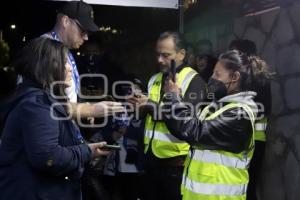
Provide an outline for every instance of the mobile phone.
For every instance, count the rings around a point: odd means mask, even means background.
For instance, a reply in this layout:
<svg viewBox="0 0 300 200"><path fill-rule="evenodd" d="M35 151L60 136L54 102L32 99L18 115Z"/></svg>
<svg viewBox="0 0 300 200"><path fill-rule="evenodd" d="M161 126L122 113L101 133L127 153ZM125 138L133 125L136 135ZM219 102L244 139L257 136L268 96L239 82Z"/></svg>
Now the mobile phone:
<svg viewBox="0 0 300 200"><path fill-rule="evenodd" d="M117 145L109 145L107 144L105 145L100 149L105 150L120 150L121 148L121 146Z"/></svg>
<svg viewBox="0 0 300 200"><path fill-rule="evenodd" d="M171 68L172 80L175 84L176 82L176 63L174 59L172 59L171 62Z"/></svg>

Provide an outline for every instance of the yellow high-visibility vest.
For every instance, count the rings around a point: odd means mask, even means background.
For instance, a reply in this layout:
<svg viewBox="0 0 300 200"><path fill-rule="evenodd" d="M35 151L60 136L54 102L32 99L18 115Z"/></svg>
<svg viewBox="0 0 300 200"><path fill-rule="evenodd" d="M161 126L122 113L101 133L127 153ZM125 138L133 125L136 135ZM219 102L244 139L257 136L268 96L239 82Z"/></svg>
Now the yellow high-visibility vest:
<svg viewBox="0 0 300 200"><path fill-rule="evenodd" d="M248 167L254 151L254 127L255 117L254 113L250 107L244 104L238 103L230 103L207 117L209 105L203 111L200 116L200 121L208 121L214 119L228 109L237 108L245 110L251 120L252 126L252 138L248 148L240 153L233 153L221 150L209 150L205 149L200 146L192 146L186 160L181 190L182 189L183 200L246 200L246 194L248 182L249 182Z"/></svg>
<svg viewBox="0 0 300 200"><path fill-rule="evenodd" d="M188 155L189 146L186 142L178 139L175 136L171 135L165 123L161 121L154 121L151 115L147 115L145 125L145 134L144 141L145 147L144 151L146 154L151 144L151 149L153 154L159 158L169 158L182 155ZM162 80L163 74L159 73L152 76L148 84L148 95L151 100L157 103L160 103L161 93ZM193 77L198 73L190 67L184 67L177 75L177 83L181 89L183 95L184 95Z"/></svg>

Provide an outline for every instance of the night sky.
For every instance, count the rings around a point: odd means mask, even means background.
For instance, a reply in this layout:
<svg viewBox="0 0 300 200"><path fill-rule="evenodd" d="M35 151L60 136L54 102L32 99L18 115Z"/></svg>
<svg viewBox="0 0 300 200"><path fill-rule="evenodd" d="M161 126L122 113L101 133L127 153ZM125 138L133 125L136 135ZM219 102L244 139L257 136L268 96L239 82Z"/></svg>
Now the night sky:
<svg viewBox="0 0 300 200"><path fill-rule="evenodd" d="M144 40L156 38L159 33L166 30L176 30L178 26L178 11L170 9L146 8L123 7L115 6L93 5L94 11L95 21L99 26L110 27L119 31L127 38L130 39ZM5 1L5 6L3 0L0 9L0 28L3 32L4 40L8 42L12 49L18 48L22 44L23 36L26 40L40 35L47 31L51 30L55 22L55 12L64 2L37 0L25 0L23 1ZM17 28L13 30L9 27L14 23Z"/></svg>
<svg viewBox="0 0 300 200"><path fill-rule="evenodd" d="M108 51L113 51L115 56L113 61L117 63L117 67L109 67L108 74L116 79L124 74L136 73L145 80L153 73L145 71L145 69L151 69L156 65L154 55L154 48L156 40L159 34L167 30L178 30L179 17L178 10L153 8L126 7L99 5L92 5L94 9L94 15L96 24L100 27L110 27L117 30L118 34L112 34L111 31L103 32L99 31L97 34L91 35L90 39L95 38L100 38L100 44L108 48ZM0 8L0 29L3 33L3 40L9 44L11 61L15 58L16 52L31 39L51 30L55 24L56 14L56 10L66 2L35 0L28 0L18 1L12 0L3 2ZM1 71L0 74L0 96L7 94L4 90L11 91L7 88L12 88L15 84L13 73ZM12 29L11 25L15 25L16 29ZM74 59L81 59L78 56ZM75 51L73 55L78 55Z"/></svg>

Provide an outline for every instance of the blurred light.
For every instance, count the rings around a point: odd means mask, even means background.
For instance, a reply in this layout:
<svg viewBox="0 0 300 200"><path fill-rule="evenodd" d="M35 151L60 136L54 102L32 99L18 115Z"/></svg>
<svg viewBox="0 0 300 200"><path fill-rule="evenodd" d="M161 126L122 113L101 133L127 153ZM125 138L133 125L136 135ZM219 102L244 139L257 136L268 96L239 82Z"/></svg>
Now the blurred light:
<svg viewBox="0 0 300 200"><path fill-rule="evenodd" d="M191 7L195 4L196 4L198 0L187 0L185 1L184 2L184 8L187 9L190 7Z"/></svg>
<svg viewBox="0 0 300 200"><path fill-rule="evenodd" d="M105 29L106 28L102 26L101 28L100 26L100 31L104 31Z"/></svg>
<svg viewBox="0 0 300 200"><path fill-rule="evenodd" d="M13 24L9 27L12 29L16 29L16 25L14 24Z"/></svg>
<svg viewBox="0 0 300 200"><path fill-rule="evenodd" d="M115 30L114 28L112 31L113 34L116 34L117 32L116 28Z"/></svg>
<svg viewBox="0 0 300 200"><path fill-rule="evenodd" d="M26 42L26 37L24 36L22 40L24 42Z"/></svg>
<svg viewBox="0 0 300 200"><path fill-rule="evenodd" d="M111 27L107 27L106 26L105 31L110 31L111 29Z"/></svg>
<svg viewBox="0 0 300 200"><path fill-rule="evenodd" d="M82 54L79 52L77 52L77 56L80 56Z"/></svg>

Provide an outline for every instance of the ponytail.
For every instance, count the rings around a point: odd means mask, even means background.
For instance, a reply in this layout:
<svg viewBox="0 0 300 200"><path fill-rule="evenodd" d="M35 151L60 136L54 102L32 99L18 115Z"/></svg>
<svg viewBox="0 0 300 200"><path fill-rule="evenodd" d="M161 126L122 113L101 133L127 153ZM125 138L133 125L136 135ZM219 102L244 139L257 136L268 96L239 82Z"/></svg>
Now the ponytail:
<svg viewBox="0 0 300 200"><path fill-rule="evenodd" d="M225 63L225 67L233 72L238 71L241 75L240 85L240 89L241 91L245 91L249 90L256 91L260 88L263 87L272 79L273 75L269 70L269 68L265 61L263 60L257 56L248 56L236 50L230 50L220 55L219 60L221 60Z"/></svg>
<svg viewBox="0 0 300 200"><path fill-rule="evenodd" d="M266 62L259 57L257 56L250 56L248 59L249 65L251 68L253 72L253 76L254 78L252 82L252 85L255 87L262 87L273 78L274 74L269 71L269 67Z"/></svg>

